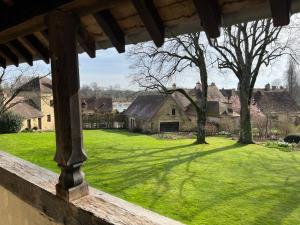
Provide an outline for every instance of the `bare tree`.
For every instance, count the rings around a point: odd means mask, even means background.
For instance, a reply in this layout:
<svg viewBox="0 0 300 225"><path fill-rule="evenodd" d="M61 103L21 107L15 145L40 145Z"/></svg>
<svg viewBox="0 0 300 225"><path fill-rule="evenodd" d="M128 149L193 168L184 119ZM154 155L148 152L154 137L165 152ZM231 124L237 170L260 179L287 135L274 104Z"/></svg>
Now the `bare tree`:
<svg viewBox="0 0 300 225"><path fill-rule="evenodd" d="M290 58L288 66L288 70L286 71L285 78L287 86L287 89L291 96L299 103L300 101L300 73L297 67L295 60L292 58Z"/></svg>
<svg viewBox="0 0 300 225"><path fill-rule="evenodd" d="M166 94L171 94L175 92L179 92L187 98L194 107L197 115L197 139L196 143L201 144L206 143L205 138L206 113L207 105L207 88L208 90L207 77L206 52L208 43L205 44L202 40L207 40L198 32L195 33L187 34L173 38L167 39L163 47L157 49L154 45L147 43L143 43L136 46L131 49L129 56L133 61L131 68L135 71L132 76L133 81L146 90L157 90ZM167 87L174 76L179 73L180 73L190 67L195 67L199 72L199 77L201 82L200 101L193 100L184 89L179 88L169 89Z"/></svg>
<svg viewBox="0 0 300 225"><path fill-rule="evenodd" d="M240 110L240 133L239 142L245 144L253 143L252 134L252 129L250 119L250 108L253 91L255 84L261 68L270 64L274 60L286 53L287 47L287 42L284 44L279 44L278 39L281 29L273 27L270 19L263 20L239 24L223 29L223 36L218 40L211 41L211 46L216 50L218 66L221 70L226 69L232 71L239 80L238 90L241 107Z"/></svg>

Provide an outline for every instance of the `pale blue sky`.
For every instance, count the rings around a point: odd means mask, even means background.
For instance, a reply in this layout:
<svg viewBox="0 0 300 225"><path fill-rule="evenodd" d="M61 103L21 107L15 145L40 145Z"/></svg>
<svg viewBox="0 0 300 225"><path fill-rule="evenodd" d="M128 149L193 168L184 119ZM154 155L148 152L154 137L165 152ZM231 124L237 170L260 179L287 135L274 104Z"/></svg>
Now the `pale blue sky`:
<svg viewBox="0 0 300 225"><path fill-rule="evenodd" d="M111 48L111 49L97 51L97 56L95 59L91 59L84 53L79 56L80 68L81 84L89 84L92 82L97 82L99 86L109 86L120 85L122 89L137 89L137 87L131 83L129 76L131 72L129 68L130 63L126 54L119 54L115 49ZM285 72L287 63L284 57L280 61L276 62L267 69L263 69L257 81L257 87L263 87L267 83L277 79L282 79L284 72ZM225 74L221 73L216 69L209 69L209 82L215 82L219 88L235 88L237 85L237 80L233 74ZM189 70L177 76L175 80L178 86L187 87L193 87L195 83L199 80L197 71Z"/></svg>

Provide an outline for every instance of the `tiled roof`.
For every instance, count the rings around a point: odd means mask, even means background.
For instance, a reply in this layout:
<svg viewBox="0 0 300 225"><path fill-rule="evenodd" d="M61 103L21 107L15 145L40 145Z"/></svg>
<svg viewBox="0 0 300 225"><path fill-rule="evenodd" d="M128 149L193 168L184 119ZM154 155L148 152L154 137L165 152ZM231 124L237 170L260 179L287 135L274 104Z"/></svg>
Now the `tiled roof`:
<svg viewBox="0 0 300 225"><path fill-rule="evenodd" d="M141 95L136 98L128 108L125 112L125 115L130 117L134 117L140 119L147 120L152 118L158 111L161 107L164 102L168 97L169 96L163 95Z"/></svg>

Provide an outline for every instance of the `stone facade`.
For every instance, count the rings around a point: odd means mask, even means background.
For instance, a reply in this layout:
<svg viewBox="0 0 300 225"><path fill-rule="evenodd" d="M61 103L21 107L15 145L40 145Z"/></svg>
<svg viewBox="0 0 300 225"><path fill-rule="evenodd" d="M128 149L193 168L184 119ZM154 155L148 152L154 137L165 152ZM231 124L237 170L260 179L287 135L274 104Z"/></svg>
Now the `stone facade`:
<svg viewBox="0 0 300 225"><path fill-rule="evenodd" d="M159 105L156 109L152 108L155 112L151 112L144 116L135 114L135 112L129 113L131 112L127 111L127 125L128 129L132 131L136 130L145 133L159 133L163 129L178 129L175 131L184 132L194 130L195 126L183 111L172 97L173 96L167 96L163 97L155 95L150 96L139 96L132 104L133 107L138 98L144 98L143 104L149 103L149 104L153 103L154 98L159 99L159 101L154 104ZM128 109L130 110L130 106Z"/></svg>
<svg viewBox="0 0 300 225"><path fill-rule="evenodd" d="M20 115L24 118L22 130L29 129L35 129L44 131L51 130L55 130L54 113L53 101L52 86L52 81L47 78L35 78L30 81L23 86L22 90L17 98L23 98L19 104L12 108L12 111Z"/></svg>

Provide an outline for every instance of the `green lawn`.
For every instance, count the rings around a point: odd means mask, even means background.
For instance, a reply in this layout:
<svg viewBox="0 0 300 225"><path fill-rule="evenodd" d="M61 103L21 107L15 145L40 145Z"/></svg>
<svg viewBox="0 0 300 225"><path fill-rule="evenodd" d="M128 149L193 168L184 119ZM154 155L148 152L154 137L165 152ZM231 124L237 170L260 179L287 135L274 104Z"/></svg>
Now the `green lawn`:
<svg viewBox="0 0 300 225"><path fill-rule="evenodd" d="M256 145L240 146L231 140L218 137L208 138L209 145L196 146L192 144L194 140L158 140L149 136L112 131L84 131L85 146L89 159L83 168L90 185L132 202L188 224L201 225L246 225L250 224L267 225L287 224L292 225L300 224L300 152L285 152ZM52 160L54 153L54 133L23 133L22 134L0 135L0 149L52 170L58 172L56 165Z"/></svg>

